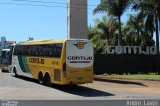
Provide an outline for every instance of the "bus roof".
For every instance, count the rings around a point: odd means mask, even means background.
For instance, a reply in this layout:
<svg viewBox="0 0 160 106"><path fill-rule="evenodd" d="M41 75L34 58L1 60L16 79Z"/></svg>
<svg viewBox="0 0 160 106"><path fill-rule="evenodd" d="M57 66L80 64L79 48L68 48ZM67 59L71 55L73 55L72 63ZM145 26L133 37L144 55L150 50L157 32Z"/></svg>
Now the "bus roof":
<svg viewBox="0 0 160 106"><path fill-rule="evenodd" d="M67 39L67 41L89 41L91 40L85 39Z"/></svg>
<svg viewBox="0 0 160 106"><path fill-rule="evenodd" d="M35 40L33 41L27 41L18 43L17 45L31 45L36 44L34 45L38 44L36 45L41 44L46 44L59 43L64 43L66 41L64 40Z"/></svg>
<svg viewBox="0 0 160 106"><path fill-rule="evenodd" d="M18 43L17 45L31 45L36 44L34 45L43 44L48 44L59 43L63 43L67 41L72 41L76 40L81 41L90 41L86 39L68 39L66 40L39 40L27 41Z"/></svg>

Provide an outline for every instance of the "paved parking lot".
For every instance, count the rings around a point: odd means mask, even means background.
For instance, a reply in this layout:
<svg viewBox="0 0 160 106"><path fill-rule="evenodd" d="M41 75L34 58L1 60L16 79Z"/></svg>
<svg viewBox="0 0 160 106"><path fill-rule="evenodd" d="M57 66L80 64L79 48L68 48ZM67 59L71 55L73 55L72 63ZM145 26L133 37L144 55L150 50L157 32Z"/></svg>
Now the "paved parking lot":
<svg viewBox="0 0 160 106"><path fill-rule="evenodd" d="M95 83L90 84L86 84L74 86L67 86L53 85L52 87L48 87L38 84L36 80L24 77L16 78L15 78L13 74L9 73L4 73L0 72L0 99L21 100L112 100L133 99L159 99L160 101L160 82L156 81L152 81L132 80L114 80L110 79L104 80L97 80L93 82Z"/></svg>

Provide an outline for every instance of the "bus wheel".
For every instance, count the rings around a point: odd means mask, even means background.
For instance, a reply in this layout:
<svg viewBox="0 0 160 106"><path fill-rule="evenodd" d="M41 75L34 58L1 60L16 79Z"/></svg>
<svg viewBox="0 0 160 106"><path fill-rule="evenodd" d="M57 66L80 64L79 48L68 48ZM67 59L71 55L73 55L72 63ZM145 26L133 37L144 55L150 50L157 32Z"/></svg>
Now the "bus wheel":
<svg viewBox="0 0 160 106"><path fill-rule="evenodd" d="M38 78L39 83L42 84L44 83L44 81L42 73L40 71Z"/></svg>
<svg viewBox="0 0 160 106"><path fill-rule="evenodd" d="M15 67L14 66L13 72L15 75L15 77L18 77L17 71Z"/></svg>
<svg viewBox="0 0 160 106"><path fill-rule="evenodd" d="M47 74L45 76L45 85L49 87L51 87L51 83L50 76L51 75Z"/></svg>

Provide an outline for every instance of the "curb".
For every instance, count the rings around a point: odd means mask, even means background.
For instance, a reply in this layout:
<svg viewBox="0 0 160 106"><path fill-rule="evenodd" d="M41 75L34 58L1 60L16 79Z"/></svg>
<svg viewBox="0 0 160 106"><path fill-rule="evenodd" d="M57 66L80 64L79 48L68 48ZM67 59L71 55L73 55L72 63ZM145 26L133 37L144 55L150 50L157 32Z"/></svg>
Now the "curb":
<svg viewBox="0 0 160 106"><path fill-rule="evenodd" d="M141 79L131 78L127 78L113 77L100 77L94 76L94 80L98 80L103 79L103 80L107 79L105 80L109 79L122 80L137 80L150 81L160 81L160 79Z"/></svg>

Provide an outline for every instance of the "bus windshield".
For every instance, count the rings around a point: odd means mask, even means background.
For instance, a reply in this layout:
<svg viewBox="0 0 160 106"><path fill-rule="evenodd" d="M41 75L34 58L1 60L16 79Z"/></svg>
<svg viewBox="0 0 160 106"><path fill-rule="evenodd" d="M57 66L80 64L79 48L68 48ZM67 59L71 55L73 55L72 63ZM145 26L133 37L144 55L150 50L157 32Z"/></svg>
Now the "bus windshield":
<svg viewBox="0 0 160 106"><path fill-rule="evenodd" d="M10 50L2 50L2 62L0 62L4 65L8 65L9 63L9 56Z"/></svg>

